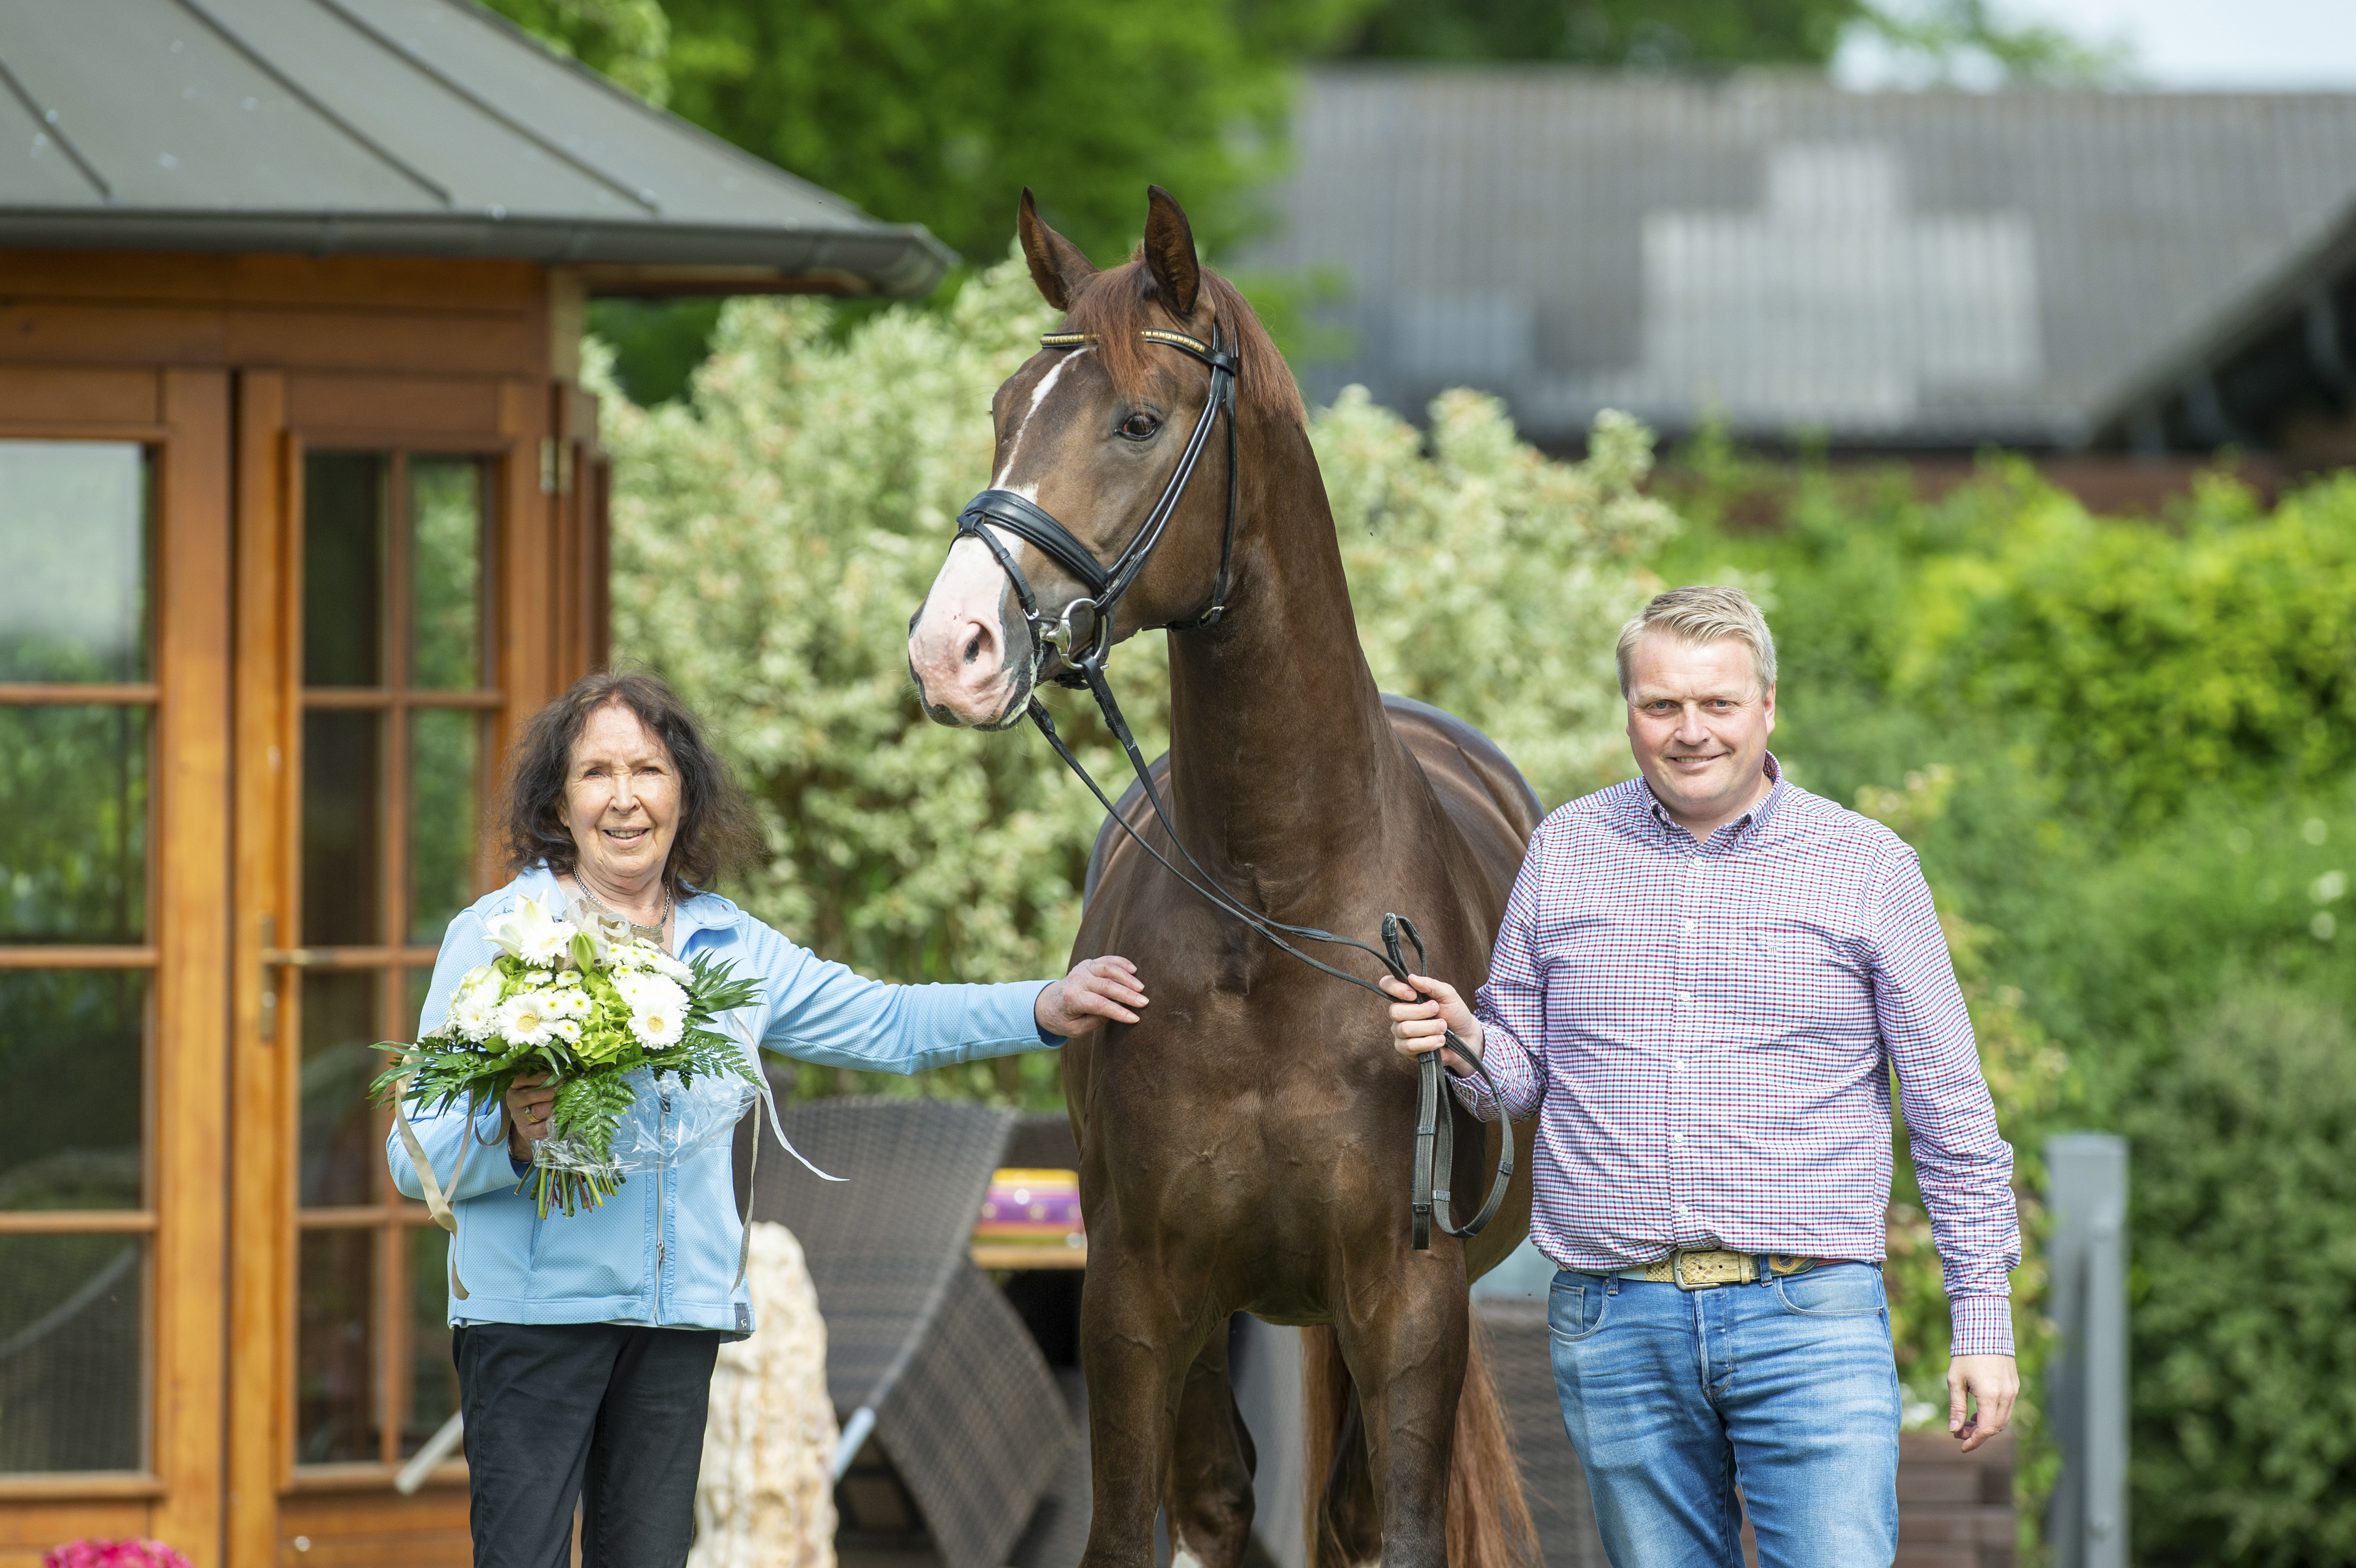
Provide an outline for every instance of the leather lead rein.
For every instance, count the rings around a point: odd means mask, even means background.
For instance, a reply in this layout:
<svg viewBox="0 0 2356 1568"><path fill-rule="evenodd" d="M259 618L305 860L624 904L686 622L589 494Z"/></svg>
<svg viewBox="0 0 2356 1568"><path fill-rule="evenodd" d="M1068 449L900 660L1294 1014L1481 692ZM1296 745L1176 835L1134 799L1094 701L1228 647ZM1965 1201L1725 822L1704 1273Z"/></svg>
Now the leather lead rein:
<svg viewBox="0 0 2356 1568"><path fill-rule="evenodd" d="M1215 418L1224 415L1227 430L1228 492L1222 554L1210 605L1200 617L1164 628L1174 632L1217 625L1228 593L1239 496L1235 388L1238 356L1224 348L1216 322L1209 343L1173 331L1146 329L1141 338L1178 349L1203 362L1211 372L1211 392L1171 478L1129 544L1108 568L1052 515L1016 492L991 489L977 495L958 518L958 533L978 537L1006 573L1037 646L1055 646L1067 667L1055 682L1088 691L1131 765L1151 810L1194 875L1183 871L1131 826L1059 736L1049 713L1033 694L1025 714L1122 832L1183 884L1290 955L1319 972L1393 1002L1379 986L1310 955L1286 938L1355 949L1374 957L1402 984L1408 979L1400 937L1415 946L1419 968L1427 964L1424 945L1412 921L1393 913L1383 917L1384 949L1319 929L1280 922L1244 905L1218 886L1178 834L1105 674L1116 607L1148 562L1194 475ZM1445 1043L1470 1063L1497 1106L1503 1147L1491 1187L1472 1220L1454 1224L1449 1176L1453 1157L1453 1122L1443 1101L1441 1049L1419 1056L1416 1144L1411 1187L1411 1244L1427 1251L1434 1221L1444 1234L1467 1239L1478 1235L1500 1209L1516 1166L1514 1131L1497 1085L1484 1063L1451 1032ZM1033 544L1086 585L1089 596L1066 607L1052 628L1042 621L1035 594L992 524ZM1077 349L1092 341L1086 334L1060 333L1042 337L1043 349ZM1077 637L1071 613L1085 604L1095 620L1087 637Z"/></svg>

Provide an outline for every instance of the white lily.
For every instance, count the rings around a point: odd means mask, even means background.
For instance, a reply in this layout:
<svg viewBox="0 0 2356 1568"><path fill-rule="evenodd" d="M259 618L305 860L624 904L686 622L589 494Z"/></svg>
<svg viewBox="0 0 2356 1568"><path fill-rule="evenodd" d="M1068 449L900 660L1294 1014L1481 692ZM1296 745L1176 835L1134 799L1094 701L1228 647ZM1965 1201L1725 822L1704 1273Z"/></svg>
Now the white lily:
<svg viewBox="0 0 2356 1568"><path fill-rule="evenodd" d="M553 918L536 900L527 897L519 900L516 909L489 922L485 934L509 954L536 967L552 967L567 955L575 929L571 924Z"/></svg>

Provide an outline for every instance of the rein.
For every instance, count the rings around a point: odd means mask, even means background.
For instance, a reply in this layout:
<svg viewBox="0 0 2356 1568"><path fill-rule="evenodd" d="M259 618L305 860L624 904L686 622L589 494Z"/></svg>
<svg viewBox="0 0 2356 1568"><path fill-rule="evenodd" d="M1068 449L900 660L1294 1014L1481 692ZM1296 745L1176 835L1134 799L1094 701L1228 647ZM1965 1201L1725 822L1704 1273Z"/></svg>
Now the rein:
<svg viewBox="0 0 2356 1568"><path fill-rule="evenodd" d="M1290 956L1326 975L1394 1002L1378 985L1312 956L1287 938L1356 950L1376 958L1403 985L1408 978L1401 935L1416 950L1418 969L1428 965L1424 943L1411 919L1386 913L1382 949L1319 929L1280 922L1246 906L1220 887L1178 834L1105 673L1116 607L1149 561L1196 468L1214 419L1224 413L1227 428L1228 489L1224 544L1209 608L1191 621L1168 623L1166 630L1183 630L1216 625L1224 613L1237 524L1238 476L1235 386L1238 356L1222 347L1215 321L1210 343L1176 332L1147 328L1140 337L1177 349L1202 361L1211 372L1211 393L1170 480L1128 545L1109 566L1103 565L1051 514L1013 491L991 489L976 496L958 519L958 534L979 537L1006 573L1038 645L1055 647L1067 667L1055 682L1088 691L1130 762L1149 805L1194 875L1181 869L1132 827L1061 737L1044 704L1033 694L1025 714L1122 831L1179 881ZM1451 1180L1454 1129L1440 1090L1442 1049L1419 1057L1418 1117L1411 1196L1411 1245L1427 1251L1434 1220L1444 1234L1468 1239L1479 1234L1498 1212L1515 1169L1515 1136L1497 1086L1483 1061L1448 1031L1445 1043L1469 1062L1497 1104L1503 1145L1493 1183L1476 1216L1461 1227L1453 1221ZM1067 606L1052 627L1044 624L1033 589L1008 550L990 532L994 523L1035 545L1087 586L1090 595ZM1061 332L1042 338L1043 349L1076 349L1089 343L1088 335ZM1084 606L1092 624L1083 629L1073 618Z"/></svg>

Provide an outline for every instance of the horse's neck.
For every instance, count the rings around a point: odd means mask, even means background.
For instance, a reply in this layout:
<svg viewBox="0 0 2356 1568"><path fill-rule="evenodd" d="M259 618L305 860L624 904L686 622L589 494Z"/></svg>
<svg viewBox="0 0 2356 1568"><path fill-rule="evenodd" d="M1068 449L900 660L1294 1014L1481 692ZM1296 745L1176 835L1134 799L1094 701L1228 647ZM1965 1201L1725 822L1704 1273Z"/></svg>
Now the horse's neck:
<svg viewBox="0 0 2356 1568"><path fill-rule="evenodd" d="M1242 519L1240 559L1249 572L1218 629L1172 634L1172 809L1191 849L1208 865L1217 862L1272 891L1369 841L1398 796L1401 767L1412 765L1390 728L1357 638L1329 506L1305 441L1298 441L1298 459L1257 495L1258 515Z"/></svg>

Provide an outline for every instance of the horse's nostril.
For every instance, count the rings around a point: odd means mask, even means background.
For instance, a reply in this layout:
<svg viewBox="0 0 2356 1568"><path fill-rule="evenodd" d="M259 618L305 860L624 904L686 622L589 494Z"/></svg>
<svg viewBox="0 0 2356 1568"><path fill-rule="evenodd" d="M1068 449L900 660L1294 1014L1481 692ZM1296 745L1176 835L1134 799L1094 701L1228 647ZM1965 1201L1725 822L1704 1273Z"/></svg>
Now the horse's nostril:
<svg viewBox="0 0 2356 1568"><path fill-rule="evenodd" d="M978 628L966 646L963 655L963 662L969 665L975 662L980 657L985 639L980 629Z"/></svg>

